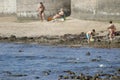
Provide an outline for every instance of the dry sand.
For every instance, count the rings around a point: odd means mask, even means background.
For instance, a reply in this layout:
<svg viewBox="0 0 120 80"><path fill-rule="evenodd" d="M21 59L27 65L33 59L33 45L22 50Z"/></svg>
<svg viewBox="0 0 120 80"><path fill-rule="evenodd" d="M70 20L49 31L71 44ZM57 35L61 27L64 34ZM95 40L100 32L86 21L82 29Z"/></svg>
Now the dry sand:
<svg viewBox="0 0 120 80"><path fill-rule="evenodd" d="M80 34L82 32L86 32L93 29L96 29L96 31L102 31L107 30L107 28L109 24L108 22L92 21L84 20L80 20L69 17L64 22L62 21L49 22L45 21L44 22L36 21L22 22L18 22L16 18L14 17L0 17L0 36L4 36L8 37L9 36L14 35L18 37L22 37L24 36L31 37L45 35L57 35L72 34ZM119 29L120 31L120 23L113 23L116 25L118 31Z"/></svg>

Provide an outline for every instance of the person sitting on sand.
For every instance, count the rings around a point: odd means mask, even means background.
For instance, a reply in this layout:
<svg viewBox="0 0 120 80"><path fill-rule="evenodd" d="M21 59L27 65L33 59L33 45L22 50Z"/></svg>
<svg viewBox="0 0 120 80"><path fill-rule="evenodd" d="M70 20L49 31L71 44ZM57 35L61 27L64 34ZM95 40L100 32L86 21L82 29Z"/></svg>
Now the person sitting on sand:
<svg viewBox="0 0 120 80"><path fill-rule="evenodd" d="M113 21L108 22L110 23L109 27L107 28L109 33L108 35L110 40L112 41L115 36L116 27L115 26L112 22Z"/></svg>
<svg viewBox="0 0 120 80"><path fill-rule="evenodd" d="M64 17L64 12L62 8L61 8L58 13L54 15L52 19L54 20L58 18Z"/></svg>
<svg viewBox="0 0 120 80"><path fill-rule="evenodd" d="M91 30L93 31L88 31L86 34L87 39L88 43L90 43L90 39L93 39L93 37L95 34L95 29Z"/></svg>

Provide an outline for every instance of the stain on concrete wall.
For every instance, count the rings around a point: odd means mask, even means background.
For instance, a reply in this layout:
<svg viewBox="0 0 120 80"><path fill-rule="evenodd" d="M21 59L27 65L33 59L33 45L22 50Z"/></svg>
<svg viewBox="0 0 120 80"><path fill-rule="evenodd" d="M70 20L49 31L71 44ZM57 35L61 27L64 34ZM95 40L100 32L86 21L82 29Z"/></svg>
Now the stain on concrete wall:
<svg viewBox="0 0 120 80"><path fill-rule="evenodd" d="M60 8L64 8L64 10L70 13L70 3L71 5L70 0L17 0L17 14L18 18L21 17L36 18L38 18L38 14L37 9L39 5L39 2L43 2L43 3L45 7L45 15L48 16L55 14Z"/></svg>
<svg viewBox="0 0 120 80"><path fill-rule="evenodd" d="M105 1L98 0L97 5L98 5L97 10L98 10L98 14L102 15L111 16L111 17L114 16L120 16L120 0L103 0Z"/></svg>
<svg viewBox="0 0 120 80"><path fill-rule="evenodd" d="M120 20L120 0L71 0L72 7L71 5L72 12L72 16L77 18L84 19L100 20Z"/></svg>
<svg viewBox="0 0 120 80"><path fill-rule="evenodd" d="M91 18L96 14L96 0L72 0L71 3L71 5L72 13L71 13L73 17L80 18L82 18L87 19L88 17Z"/></svg>
<svg viewBox="0 0 120 80"><path fill-rule="evenodd" d="M3 14L12 14L16 13L16 0L0 0L0 13Z"/></svg>

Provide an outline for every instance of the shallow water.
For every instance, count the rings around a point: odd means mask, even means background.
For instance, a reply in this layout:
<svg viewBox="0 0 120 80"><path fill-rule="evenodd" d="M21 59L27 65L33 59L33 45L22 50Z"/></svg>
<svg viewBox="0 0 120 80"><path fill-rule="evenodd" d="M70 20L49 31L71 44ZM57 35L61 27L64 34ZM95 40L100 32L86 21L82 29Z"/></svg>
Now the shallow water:
<svg viewBox="0 0 120 80"><path fill-rule="evenodd" d="M118 48L109 49L91 48L88 47L84 48L85 47L77 48L59 47L53 46L43 46L35 44L27 44L9 43L0 43L0 80L57 80L59 75L64 74L64 71L69 70L76 72L77 74L82 73L86 74L93 75L96 73L105 73L114 74L119 67L120 69L120 49ZM85 54L90 51L90 55ZM50 74L47 74L48 73Z"/></svg>

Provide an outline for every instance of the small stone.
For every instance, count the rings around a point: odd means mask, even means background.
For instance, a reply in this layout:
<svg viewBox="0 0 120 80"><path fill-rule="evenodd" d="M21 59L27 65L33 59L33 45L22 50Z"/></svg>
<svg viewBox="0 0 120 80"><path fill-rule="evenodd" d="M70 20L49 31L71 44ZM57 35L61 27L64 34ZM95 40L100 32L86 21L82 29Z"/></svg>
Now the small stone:
<svg viewBox="0 0 120 80"><path fill-rule="evenodd" d="M64 76L64 79L69 79L69 77L68 76Z"/></svg>
<svg viewBox="0 0 120 80"><path fill-rule="evenodd" d="M10 38L15 38L16 40L16 36L15 35L11 35Z"/></svg>
<svg viewBox="0 0 120 80"><path fill-rule="evenodd" d="M36 76L35 79L39 79L41 77Z"/></svg>
<svg viewBox="0 0 120 80"><path fill-rule="evenodd" d="M93 59L90 61L95 62L99 62L101 60L97 59Z"/></svg>
<svg viewBox="0 0 120 80"><path fill-rule="evenodd" d="M116 70L120 73L120 69Z"/></svg>
<svg viewBox="0 0 120 80"><path fill-rule="evenodd" d="M13 74L9 76L17 77L19 77L28 76L26 74Z"/></svg>
<svg viewBox="0 0 120 80"><path fill-rule="evenodd" d="M89 56L92 54L89 52L87 52L86 55Z"/></svg>
<svg viewBox="0 0 120 80"><path fill-rule="evenodd" d="M59 79L62 79L63 77L63 75L61 75L60 74Z"/></svg>
<svg viewBox="0 0 120 80"><path fill-rule="evenodd" d="M3 73L5 73L9 75L11 75L13 73L9 71L3 71Z"/></svg>
<svg viewBox="0 0 120 80"><path fill-rule="evenodd" d="M46 77L47 76L51 74L47 71L43 71L43 73Z"/></svg>
<svg viewBox="0 0 120 80"><path fill-rule="evenodd" d="M17 52L25 52L21 50L20 50Z"/></svg>

